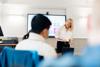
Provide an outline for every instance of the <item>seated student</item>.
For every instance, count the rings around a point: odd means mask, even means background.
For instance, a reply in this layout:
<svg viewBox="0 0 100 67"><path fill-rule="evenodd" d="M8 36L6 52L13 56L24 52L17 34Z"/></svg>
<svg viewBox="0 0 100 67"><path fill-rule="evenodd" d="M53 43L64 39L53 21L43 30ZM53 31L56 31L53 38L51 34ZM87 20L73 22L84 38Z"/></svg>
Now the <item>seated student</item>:
<svg viewBox="0 0 100 67"><path fill-rule="evenodd" d="M29 33L29 37L30 38L26 37L29 38L24 40L18 44L17 45L15 49L18 50L24 50L35 51L33 50L38 51L39 55L44 56L44 58L49 57L56 57L57 56L56 53L55 49L45 42L45 40L48 36L48 31L50 27L51 23L51 22L48 18L41 14L38 14L32 19L31 24L31 29Z"/></svg>

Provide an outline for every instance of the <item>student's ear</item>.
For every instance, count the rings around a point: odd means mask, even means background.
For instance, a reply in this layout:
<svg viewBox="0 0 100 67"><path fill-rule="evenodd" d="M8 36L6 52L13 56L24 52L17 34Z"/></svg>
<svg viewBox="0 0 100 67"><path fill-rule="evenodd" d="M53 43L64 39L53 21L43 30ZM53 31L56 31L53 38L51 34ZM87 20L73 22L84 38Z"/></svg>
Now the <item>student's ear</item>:
<svg viewBox="0 0 100 67"><path fill-rule="evenodd" d="M48 38L48 29L43 29L44 30L40 33L44 38Z"/></svg>

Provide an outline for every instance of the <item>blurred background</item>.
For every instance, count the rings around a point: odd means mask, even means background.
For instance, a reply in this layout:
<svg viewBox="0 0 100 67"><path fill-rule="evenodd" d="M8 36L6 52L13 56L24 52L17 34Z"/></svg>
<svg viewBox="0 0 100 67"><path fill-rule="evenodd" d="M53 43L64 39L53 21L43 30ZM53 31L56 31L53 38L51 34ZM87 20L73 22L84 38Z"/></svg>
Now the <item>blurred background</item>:
<svg viewBox="0 0 100 67"><path fill-rule="evenodd" d="M73 52L77 55L79 55L82 48L83 49L88 43L88 41L91 42L93 38L90 36L93 36L93 34L90 35L88 34L92 31L90 30L96 26L92 23L93 19L92 21L93 7L93 3L96 4L98 3L93 1L95 0L0 0L0 25L2 28L3 33L5 37L18 37L19 41L21 41L23 35L27 33L27 14L34 14L39 13L46 14L46 12L49 12L49 14L60 15L66 15L66 19L69 18L73 18L74 22L73 39L73 41L71 47L75 48L75 52ZM47 41L49 43L54 47L56 47L56 42L57 42L55 38L48 38ZM88 37L90 37L90 40L88 40ZM93 25L95 26L92 26Z"/></svg>

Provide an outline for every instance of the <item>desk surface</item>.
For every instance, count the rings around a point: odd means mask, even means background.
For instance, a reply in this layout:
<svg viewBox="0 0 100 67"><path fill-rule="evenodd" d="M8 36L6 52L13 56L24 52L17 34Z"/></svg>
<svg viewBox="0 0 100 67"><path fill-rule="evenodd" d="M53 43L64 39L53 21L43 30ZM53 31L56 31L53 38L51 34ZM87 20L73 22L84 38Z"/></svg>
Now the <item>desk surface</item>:
<svg viewBox="0 0 100 67"><path fill-rule="evenodd" d="M16 44L0 44L0 46L16 46Z"/></svg>

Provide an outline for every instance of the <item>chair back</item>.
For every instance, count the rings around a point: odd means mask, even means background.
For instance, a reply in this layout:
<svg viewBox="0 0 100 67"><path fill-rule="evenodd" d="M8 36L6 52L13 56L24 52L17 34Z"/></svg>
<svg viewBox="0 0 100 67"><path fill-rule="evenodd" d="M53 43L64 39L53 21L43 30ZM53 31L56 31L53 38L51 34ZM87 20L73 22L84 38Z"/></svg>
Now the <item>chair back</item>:
<svg viewBox="0 0 100 67"><path fill-rule="evenodd" d="M35 67L38 62L38 55L36 51L33 52L29 51L17 50L13 50L15 49L7 47L3 49L1 56L2 60L1 58L2 62L1 60L2 67Z"/></svg>
<svg viewBox="0 0 100 67"><path fill-rule="evenodd" d="M62 52L62 54L71 53L69 54L74 54L74 48L69 48L63 47Z"/></svg>

